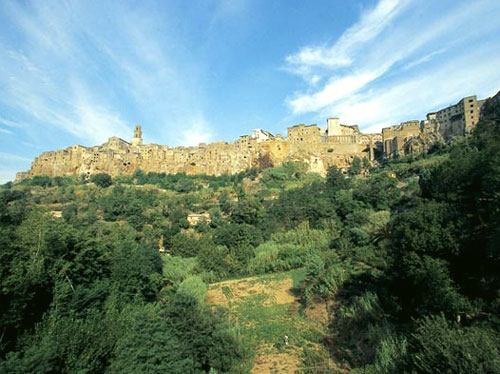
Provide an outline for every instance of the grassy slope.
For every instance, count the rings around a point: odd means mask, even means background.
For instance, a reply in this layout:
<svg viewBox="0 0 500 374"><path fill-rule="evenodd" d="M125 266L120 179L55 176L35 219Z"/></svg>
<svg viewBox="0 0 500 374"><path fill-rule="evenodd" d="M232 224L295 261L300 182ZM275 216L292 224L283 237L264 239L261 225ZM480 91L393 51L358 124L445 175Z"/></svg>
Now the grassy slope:
<svg viewBox="0 0 500 374"><path fill-rule="evenodd" d="M298 298L300 284L304 278L305 274L304 268L287 272L226 281L212 284L209 289L207 297L207 302L212 305L218 305L228 308L233 323L240 328L246 344L254 351L253 361L245 363L246 368L254 374L289 373L305 373L307 368L327 365L329 355L322 343L327 327L327 319L320 317L327 315L323 305L317 304L304 310ZM283 341L286 334L289 338L289 345L285 346Z"/></svg>

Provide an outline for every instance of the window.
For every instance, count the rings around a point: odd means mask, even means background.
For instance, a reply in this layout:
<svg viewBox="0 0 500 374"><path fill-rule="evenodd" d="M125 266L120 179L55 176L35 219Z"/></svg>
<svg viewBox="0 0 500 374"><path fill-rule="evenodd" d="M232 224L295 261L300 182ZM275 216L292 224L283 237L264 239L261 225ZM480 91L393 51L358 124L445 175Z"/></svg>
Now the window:
<svg viewBox="0 0 500 374"><path fill-rule="evenodd" d="M473 113L475 111L471 110L470 109L470 113Z"/></svg>
<svg viewBox="0 0 500 374"><path fill-rule="evenodd" d="M468 101L469 103L473 102L473 99L469 99Z"/></svg>

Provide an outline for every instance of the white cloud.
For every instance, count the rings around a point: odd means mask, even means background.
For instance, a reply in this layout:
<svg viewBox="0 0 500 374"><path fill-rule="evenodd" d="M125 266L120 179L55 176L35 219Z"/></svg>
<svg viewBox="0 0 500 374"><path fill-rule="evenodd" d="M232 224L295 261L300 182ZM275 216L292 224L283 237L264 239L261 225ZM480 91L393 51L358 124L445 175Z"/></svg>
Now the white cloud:
<svg viewBox="0 0 500 374"><path fill-rule="evenodd" d="M436 56L445 52L448 48L441 48L441 49L434 51L408 63L403 67L403 70L408 70L425 63L430 61L431 60Z"/></svg>
<svg viewBox="0 0 500 374"><path fill-rule="evenodd" d="M307 46L294 55L286 57L288 70L303 75L308 84L302 92L297 92L285 100L294 115L312 112L324 117L338 114L345 123L356 123L376 129L389 124L396 119L404 120L425 110L423 106L434 106L441 95L455 101L459 99L458 92L463 92L466 96L482 87L479 82L500 81L500 73L491 69L488 60L495 57L497 43L491 38L500 32L500 25L493 15L500 11L500 3L484 1L454 3L442 14L434 14L432 6L421 2L380 0L375 8L365 11L358 22L345 31L333 46ZM323 85L313 84L311 76L327 77ZM457 66L461 60L466 61L464 66ZM484 52L483 62L477 56ZM452 81L461 81L461 87ZM439 9L440 3L433 6Z"/></svg>
<svg viewBox="0 0 500 374"><path fill-rule="evenodd" d="M181 131L178 141L181 145L190 146L195 146L201 143L207 143L213 139L213 133L211 128L208 123L203 117L199 116L200 117L194 119L187 125L186 129Z"/></svg>
<svg viewBox="0 0 500 374"><path fill-rule="evenodd" d="M372 40L378 36L404 8L408 1L406 0L381 0L374 8L369 10L362 14L359 22L347 29L333 46L307 46L303 48L297 53L286 57L286 61L292 65L291 70L303 75L307 75L312 67L322 66L328 68L334 68L352 65L356 53L363 44Z"/></svg>
<svg viewBox="0 0 500 374"><path fill-rule="evenodd" d="M31 162L31 159L21 156L14 154L4 152L0 152L0 159L7 161L19 162Z"/></svg>
<svg viewBox="0 0 500 374"><path fill-rule="evenodd" d="M13 128L21 128L25 127L24 125L18 122L6 119L0 116L0 124Z"/></svg>
<svg viewBox="0 0 500 374"><path fill-rule="evenodd" d="M346 76L333 78L321 91L311 95L302 95L295 99L290 100L289 104L295 114L319 110L334 101L340 99L346 95L356 92L357 90L376 78L376 74L363 73Z"/></svg>
<svg viewBox="0 0 500 374"><path fill-rule="evenodd" d="M2 128L0 128L0 133L6 134L10 135L13 134L12 131Z"/></svg>
<svg viewBox="0 0 500 374"><path fill-rule="evenodd" d="M3 52L0 61L0 103L25 120L27 133L36 126L56 131L62 130L87 145L101 143L113 135L130 138L132 134L131 125L138 122L143 123L145 134L155 133L163 138L154 138L155 142L162 142L175 137L179 124L194 122L202 111L202 89L196 68L185 56L190 55L185 46L176 39L173 31L175 15L156 13L145 7L130 8L130 4L116 3L111 7L89 2L76 1L57 6L50 2L39 2L23 4L10 3L3 9L17 32L19 41L10 46L8 38L0 42L0 48ZM161 131L152 128L164 124ZM228 4L227 11L237 11ZM95 17L98 12L102 17Z"/></svg>

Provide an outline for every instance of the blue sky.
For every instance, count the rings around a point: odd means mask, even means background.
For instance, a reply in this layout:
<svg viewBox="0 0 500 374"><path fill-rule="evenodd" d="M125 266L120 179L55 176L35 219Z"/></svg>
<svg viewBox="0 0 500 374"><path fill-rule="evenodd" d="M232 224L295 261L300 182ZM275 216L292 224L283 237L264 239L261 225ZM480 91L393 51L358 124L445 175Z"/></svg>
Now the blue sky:
<svg viewBox="0 0 500 374"><path fill-rule="evenodd" d="M27 170L33 158L43 151L64 148L73 144L92 145L104 143L112 134L130 140L134 124L142 124L144 141L175 146L220 140L231 141L255 128L286 134L286 128L298 123L324 123L327 116L339 116L344 124L359 124L361 129L371 132L409 119L422 119L427 112L449 105L470 94L486 97L500 91L500 0L362 0L303 0L81 1L18 1L0 2L0 183L13 179L16 171Z"/></svg>

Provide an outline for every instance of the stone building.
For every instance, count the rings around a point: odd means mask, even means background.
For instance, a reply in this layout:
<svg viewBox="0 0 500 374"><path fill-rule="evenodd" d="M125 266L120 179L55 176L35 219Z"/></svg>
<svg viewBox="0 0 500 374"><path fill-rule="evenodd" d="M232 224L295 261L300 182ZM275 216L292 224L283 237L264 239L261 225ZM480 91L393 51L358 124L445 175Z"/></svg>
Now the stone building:
<svg viewBox="0 0 500 374"><path fill-rule="evenodd" d="M476 95L463 98L456 104L440 110L436 112L427 113L427 121L439 124L439 131L443 138L447 141L455 137L470 134L480 119L481 108L486 100L477 100Z"/></svg>
<svg viewBox="0 0 500 374"><path fill-rule="evenodd" d="M211 217L209 213L208 212L205 212L201 213L189 213L187 217L187 222L188 220L189 224L193 226L203 221L204 222L208 224L211 222Z"/></svg>
<svg viewBox="0 0 500 374"><path fill-rule="evenodd" d="M252 130L252 137L257 140L258 143L265 141L274 139L274 137L270 132L260 129L256 129Z"/></svg>
<svg viewBox="0 0 500 374"><path fill-rule="evenodd" d="M301 124L288 128L287 133L288 137L288 141L292 143L316 143L321 141L321 133L320 128L316 125L309 125Z"/></svg>
<svg viewBox="0 0 500 374"><path fill-rule="evenodd" d="M383 151L384 155L388 157L392 157L396 156L400 154L404 154L404 146L411 138L416 137L421 133L420 121L408 121L397 125L382 129L383 145Z"/></svg>

